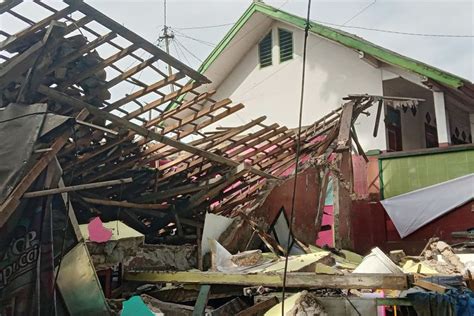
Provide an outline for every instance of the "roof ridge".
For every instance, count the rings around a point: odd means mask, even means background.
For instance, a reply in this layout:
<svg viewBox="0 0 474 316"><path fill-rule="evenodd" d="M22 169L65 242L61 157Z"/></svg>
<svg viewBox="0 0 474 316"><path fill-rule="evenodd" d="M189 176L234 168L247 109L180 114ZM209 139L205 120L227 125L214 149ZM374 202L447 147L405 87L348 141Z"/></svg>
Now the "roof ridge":
<svg viewBox="0 0 474 316"><path fill-rule="evenodd" d="M399 67L426 77L453 88L458 88L467 83L472 84L469 80L448 72L439 68L398 53L371 42L357 35L313 21L311 21L311 25L310 32L353 49L366 53L388 64ZM214 61L223 51L253 14L257 12L264 14L274 19L290 24L299 28L304 28L306 21L304 18L280 9L260 1L253 1L247 9L204 61L197 71L204 73Z"/></svg>

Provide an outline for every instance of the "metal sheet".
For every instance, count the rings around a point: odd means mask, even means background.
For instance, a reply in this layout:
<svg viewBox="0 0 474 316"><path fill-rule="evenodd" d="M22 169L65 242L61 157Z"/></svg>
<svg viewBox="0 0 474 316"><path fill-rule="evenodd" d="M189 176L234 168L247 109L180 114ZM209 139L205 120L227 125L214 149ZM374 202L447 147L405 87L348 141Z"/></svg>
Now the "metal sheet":
<svg viewBox="0 0 474 316"><path fill-rule="evenodd" d="M25 171L28 162L33 151L33 147L38 137L43 124L44 119L47 108L47 104L33 104L29 105L11 104L4 108L0 108L0 147L0 202L1 204L10 193L21 178Z"/></svg>
<svg viewBox="0 0 474 316"><path fill-rule="evenodd" d="M70 314L75 316L86 315L111 315L95 271L90 259L88 252L84 243L79 243L69 252L65 256L62 261L58 278L58 287Z"/></svg>

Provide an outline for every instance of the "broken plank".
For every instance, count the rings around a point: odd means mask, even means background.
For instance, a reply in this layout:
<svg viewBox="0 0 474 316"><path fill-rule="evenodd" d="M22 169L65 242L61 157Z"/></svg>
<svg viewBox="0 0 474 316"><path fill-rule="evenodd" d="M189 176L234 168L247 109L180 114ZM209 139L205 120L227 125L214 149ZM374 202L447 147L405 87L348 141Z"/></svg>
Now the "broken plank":
<svg viewBox="0 0 474 316"><path fill-rule="evenodd" d="M274 296L266 300L260 302L238 313L236 316L250 316L259 315L264 312L265 312L272 307L279 303L279 302L278 298Z"/></svg>
<svg viewBox="0 0 474 316"><path fill-rule="evenodd" d="M448 289L447 287L437 284L421 279L419 279L413 284L415 285L430 291L433 291L442 294L444 294Z"/></svg>
<svg viewBox="0 0 474 316"><path fill-rule="evenodd" d="M350 130L352 125L353 111L354 106L355 102L351 101L343 105L343 109L342 114L340 119L340 123L339 134L337 140L337 146L336 151L340 151L347 148L350 136Z"/></svg>
<svg viewBox="0 0 474 316"><path fill-rule="evenodd" d="M105 111L99 109L92 105L63 93L43 85L38 90L38 91L54 100L68 104L79 109L86 109L94 116L108 120L115 124L120 125L137 133L138 134L148 138L190 153L196 154L215 162L234 167L239 165L239 162L237 162L210 152L172 139L154 132L144 127L135 124ZM278 178L255 168L250 168L251 172L266 178L271 178L278 179Z"/></svg>
<svg viewBox="0 0 474 316"><path fill-rule="evenodd" d="M78 8L77 9L87 16L91 16L99 23L120 35L129 41L138 45L143 49L153 55L156 56L164 62L181 71L193 79L202 83L210 83L208 78L181 62L177 59L166 53L153 44L125 27L111 18L95 9L91 6L81 1L71 0L65 0L66 4L72 5L77 4Z"/></svg>
<svg viewBox="0 0 474 316"><path fill-rule="evenodd" d="M76 191L89 189L109 186L128 183L130 183L134 180L131 178L127 178L123 179L113 180L108 181L93 183L84 184L65 187L38 191L28 192L23 195L22 198L31 198L43 196L56 194Z"/></svg>
<svg viewBox="0 0 474 316"><path fill-rule="evenodd" d="M167 204L147 204L133 203L125 201L121 201L109 200L82 197L83 200L89 203L100 205L111 206L115 206L127 208L149 209L154 210L162 210L169 209L171 205Z"/></svg>
<svg viewBox="0 0 474 316"><path fill-rule="evenodd" d="M163 272L159 271L151 272L136 272L130 271L125 273L124 280L155 283L211 284L221 284L253 286L281 287L283 283L283 274L279 273L238 274L234 274L218 272L198 272L194 271L174 272ZM402 290L408 288L408 279L407 275L401 274L362 274L336 275L318 274L310 272L295 272L287 274L286 287L293 288L327 288L350 289L395 289Z"/></svg>

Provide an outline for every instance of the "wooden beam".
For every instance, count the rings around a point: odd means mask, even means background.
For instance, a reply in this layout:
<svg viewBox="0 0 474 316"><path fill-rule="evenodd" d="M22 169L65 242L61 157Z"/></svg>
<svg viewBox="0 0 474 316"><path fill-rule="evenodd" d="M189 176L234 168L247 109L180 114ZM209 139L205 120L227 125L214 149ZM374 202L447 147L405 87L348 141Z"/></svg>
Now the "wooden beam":
<svg viewBox="0 0 474 316"><path fill-rule="evenodd" d="M448 289L447 287L421 279L419 279L414 282L414 285L421 287L429 291L433 291L442 294L444 294Z"/></svg>
<svg viewBox="0 0 474 316"><path fill-rule="evenodd" d="M99 23L113 31L114 31L129 41L138 45L143 49L162 60L173 67L183 72L193 79L201 83L210 83L210 80L203 75L181 62L177 59L166 53L153 44L128 29L116 21L95 9L91 6L81 1L78 6L78 10L84 14L92 17ZM73 5L80 1L72 0L66 0L64 1L70 5Z"/></svg>
<svg viewBox="0 0 474 316"><path fill-rule="evenodd" d="M102 88L107 89L109 89L124 80L132 76L141 70L144 69L159 59L156 57L152 57L143 62L125 71L121 74L118 75L112 79L102 86Z"/></svg>
<svg viewBox="0 0 474 316"><path fill-rule="evenodd" d="M93 75L103 69L111 65L117 61L123 58L139 48L133 44L121 50L115 54L102 61L98 64L94 66L87 69L79 74L75 77L70 79L61 85L67 87L73 84L81 81Z"/></svg>
<svg viewBox="0 0 474 316"><path fill-rule="evenodd" d="M89 198L85 197L81 197L83 200L89 203L100 205L111 206L115 206L127 208L149 209L154 210L162 210L169 209L171 205L167 204L145 204L135 203L124 201L107 200L101 199Z"/></svg>
<svg viewBox="0 0 474 316"><path fill-rule="evenodd" d="M34 25L19 32L8 38L0 43L0 50L7 50L17 42L24 39L28 36L37 32L44 28L48 25L53 21L57 21L62 18L75 11L76 3L72 3L72 4L62 10L55 13L34 24ZM18 1L13 1L14 4ZM78 0L74 2L79 2Z"/></svg>
<svg viewBox="0 0 474 316"><path fill-rule="evenodd" d="M112 180L108 181L93 183L84 184L65 187L45 190L28 192L23 195L22 198L31 198L44 196L62 193L77 191L109 186L128 183L134 182L132 178L126 178L124 179Z"/></svg>
<svg viewBox="0 0 474 316"><path fill-rule="evenodd" d="M211 286L206 284L204 284L200 286L200 288L199 292L194 309L192 315L193 316L204 316L207 304L209 297Z"/></svg>
<svg viewBox="0 0 474 316"><path fill-rule="evenodd" d="M144 88L126 96L123 98L118 100L105 108L104 110L110 112L130 102L151 92L161 88L171 83L181 79L184 77L184 73L177 73L156 82ZM134 114L129 114L129 116L137 116ZM151 109L152 108L142 111L145 112ZM134 113L142 109L132 112Z"/></svg>
<svg viewBox="0 0 474 316"><path fill-rule="evenodd" d="M68 104L77 109L86 109L93 115L99 118L108 120L115 124L122 126L127 129L131 130L142 136L162 143L190 153L196 154L215 162L233 167L239 166L238 162L226 158L210 152L172 139L154 132L144 127L135 124L112 114L99 109L92 105L63 93L43 85L37 90L41 93L56 101ZM250 168L251 172L266 178L277 178L273 176L255 168Z"/></svg>
<svg viewBox="0 0 474 316"><path fill-rule="evenodd" d="M351 101L343 105L343 111L340 120L340 126L339 133L337 141L337 146L336 151L340 151L349 148L348 145L350 137L350 131L352 124L353 110L355 102Z"/></svg>
<svg viewBox="0 0 474 316"><path fill-rule="evenodd" d="M278 304L279 303L279 299L277 297L273 296L273 297L257 303L250 307L238 313L236 316L248 316L261 315L272 307Z"/></svg>
<svg viewBox="0 0 474 316"><path fill-rule="evenodd" d="M164 272L160 271L150 272L139 272L127 271L124 276L124 280L152 283L206 284L221 284L251 286L282 287L283 281L283 274L277 273L259 273L237 274L218 272L197 272L193 271L177 272ZM347 289L386 289L403 290L408 288L408 276L403 274L358 274L354 273L346 275L336 275L318 274L310 272L291 272L287 274L286 286L289 288L324 288Z"/></svg>
<svg viewBox="0 0 474 316"><path fill-rule="evenodd" d="M196 195L195 195L190 199L188 208L193 208L199 205L209 198L213 198L217 194L229 186L239 178L245 174L249 172L249 166L243 163L235 168L230 175L226 175L224 182L218 185L211 189Z"/></svg>
<svg viewBox="0 0 474 316"><path fill-rule="evenodd" d="M378 103L376 117L373 133L373 137L377 137L380 120L382 110L383 106L383 100L379 100Z"/></svg>
<svg viewBox="0 0 474 316"><path fill-rule="evenodd" d="M106 42L107 42L116 37L116 33L109 33L100 37L99 37L83 46L79 49L73 51L69 54L56 61L53 65L51 65L46 72L46 75L54 71L59 68L67 66L71 62L77 59L82 56L86 53L101 45Z"/></svg>

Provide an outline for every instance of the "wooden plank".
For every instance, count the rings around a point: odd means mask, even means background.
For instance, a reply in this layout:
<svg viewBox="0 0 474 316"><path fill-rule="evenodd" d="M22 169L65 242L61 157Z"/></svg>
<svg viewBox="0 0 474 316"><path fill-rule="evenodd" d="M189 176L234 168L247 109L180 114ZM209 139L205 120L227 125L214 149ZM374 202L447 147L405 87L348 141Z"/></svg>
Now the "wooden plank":
<svg viewBox="0 0 474 316"><path fill-rule="evenodd" d="M147 104L141 108L134 111L125 116L126 119L134 118L167 102L172 100L181 95L194 89L195 88L199 87L199 84L195 82L192 82L175 91L170 93L159 99L154 101ZM176 82L176 80L168 80L168 83L172 83ZM180 75L178 73L176 76Z"/></svg>
<svg viewBox="0 0 474 316"><path fill-rule="evenodd" d="M154 210L162 210L169 209L171 205L167 204L145 204L135 203L124 201L107 200L91 198L83 197L81 197L83 200L89 203L100 205L111 206L115 206L127 208L149 209Z"/></svg>
<svg viewBox="0 0 474 316"><path fill-rule="evenodd" d="M221 284L251 286L281 287L283 282L283 274L279 273L260 273L234 274L218 272L200 272L195 271L173 272L152 271L144 272L139 272L127 271L124 276L124 280L152 283L171 283L194 284ZM395 289L402 290L408 288L408 279L407 275L401 274L358 274L354 273L346 275L336 275L318 274L310 272L291 272L287 274L287 281L286 286L290 288L324 288L347 289Z"/></svg>
<svg viewBox="0 0 474 316"><path fill-rule="evenodd" d="M186 117L179 120L179 123L172 125L166 126L163 131L164 134L171 132L183 126L201 118L204 116L208 115L217 110L228 105L233 102L229 99L224 99L222 100L217 102L211 105L204 108L200 111L196 113L194 113Z"/></svg>
<svg viewBox="0 0 474 316"><path fill-rule="evenodd" d="M279 299L274 296L270 298L257 303L250 307L238 313L236 316L249 316L260 315L279 303Z"/></svg>
<svg viewBox="0 0 474 316"><path fill-rule="evenodd" d="M193 79L201 83L210 83L210 80L203 75L181 62L177 59L166 53L153 44L128 29L124 26L102 13L95 9L91 6L81 1L78 6L78 10L85 14L93 17L98 22L104 26L117 33L129 41L138 45L146 51L162 60L176 69L180 70ZM71 6L79 1L74 0L64 0Z"/></svg>
<svg viewBox="0 0 474 316"><path fill-rule="evenodd" d="M67 81L61 85L67 87L73 84L81 81L91 76L101 70L107 67L126 56L130 53L138 49L136 45L133 44L121 50L115 54L102 61L98 64L80 73L78 76Z"/></svg>
<svg viewBox="0 0 474 316"><path fill-rule="evenodd" d="M344 150L348 147L348 143L350 138L350 130L352 125L353 109L356 102L349 102L344 104L342 114L340 120L340 126L339 133L337 141L337 146L336 151Z"/></svg>
<svg viewBox="0 0 474 316"><path fill-rule="evenodd" d="M243 175L249 172L250 167L245 164L241 164L235 168L230 175L226 175L224 182L218 185L211 189L191 197L188 207L193 208L199 205L209 198L213 198L217 194L230 185Z"/></svg>
<svg viewBox="0 0 474 316"><path fill-rule="evenodd" d="M170 118L175 119L174 117L181 112L192 107L200 102L204 101L212 96L217 91L213 90L212 90L207 92L200 94L196 96L192 99L182 104L178 107L172 110L168 110L158 117L146 123L147 127L159 124L159 123Z"/></svg>
<svg viewBox="0 0 474 316"><path fill-rule="evenodd" d="M161 88L171 83L181 79L184 77L184 73L177 73L156 82L144 88L126 96L123 98L118 100L105 108L104 110L110 112L130 102L151 92ZM133 116L130 113L129 116ZM126 73L123 73L121 76ZM145 112L147 111L142 111Z"/></svg>
<svg viewBox="0 0 474 316"><path fill-rule="evenodd" d="M0 43L0 50L7 50L17 42L32 34L33 34L49 25L52 21L56 21L75 11L76 3L80 1L74 1L71 5L51 15L36 23L30 27L23 30L17 33L11 37L5 40Z"/></svg>
<svg viewBox="0 0 474 316"><path fill-rule="evenodd" d="M22 0L12 0L10 1L5 1L0 3L0 14L2 14L18 5L18 4L22 3ZM1 51L1 47L0 49Z"/></svg>
<svg viewBox="0 0 474 316"><path fill-rule="evenodd" d="M109 89L124 80L132 76L141 70L144 69L159 59L156 57L151 57L150 59L146 60L135 66L125 71L121 74L108 81L105 85L101 86L105 89Z"/></svg>
<svg viewBox="0 0 474 316"><path fill-rule="evenodd" d="M351 137L354 142L356 145L359 155L362 155L366 163L370 162L358 139L358 137L355 129L354 126L352 126L351 131Z"/></svg>
<svg viewBox="0 0 474 316"><path fill-rule="evenodd" d="M376 118L373 133L373 137L377 137L380 120L382 110L383 106L383 100L379 100L377 108Z"/></svg>
<svg viewBox="0 0 474 316"><path fill-rule="evenodd" d="M149 130L144 127L137 125L117 116L99 109L85 102L64 94L46 86L42 85L38 91L54 100L68 104L78 109L86 109L94 116L111 121L113 123L124 127L135 132L140 135L145 137L162 143L190 153L196 154L215 162L233 167L238 166L238 162L226 158L210 152L172 139ZM277 178L255 168L250 168L251 172L266 178Z"/></svg>
<svg viewBox="0 0 474 316"><path fill-rule="evenodd" d="M134 182L132 178L126 178L124 179L113 180L95 183L91 183L71 186L59 188L43 190L39 191L26 192L21 198L32 198L63 193L90 189L109 186Z"/></svg>
<svg viewBox="0 0 474 316"><path fill-rule="evenodd" d="M205 284L200 286L199 294L198 295L194 308L192 316L201 316L205 315L205 312L210 293L211 285L210 285Z"/></svg>
<svg viewBox="0 0 474 316"><path fill-rule="evenodd" d="M421 279L419 279L414 282L414 285L421 287L429 291L433 291L442 294L444 294L448 289L447 287L437 284Z"/></svg>
<svg viewBox="0 0 474 316"><path fill-rule="evenodd" d="M349 149L345 149L344 152L336 154L336 164L339 174L334 177L334 210L333 208L334 226L335 245L337 248L348 249L352 249L351 222L351 214L352 200L351 196L352 190L352 158Z"/></svg>

